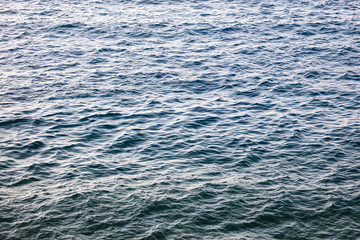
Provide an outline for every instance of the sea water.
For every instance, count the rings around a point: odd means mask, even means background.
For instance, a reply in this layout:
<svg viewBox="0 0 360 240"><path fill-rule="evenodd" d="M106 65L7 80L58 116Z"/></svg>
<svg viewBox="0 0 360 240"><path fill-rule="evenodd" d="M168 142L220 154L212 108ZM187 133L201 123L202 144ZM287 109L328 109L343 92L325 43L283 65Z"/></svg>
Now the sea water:
<svg viewBox="0 0 360 240"><path fill-rule="evenodd" d="M356 0L266 0L148 0L7 0L0 1L0 239L285 239L360 239L360 2Z"/></svg>

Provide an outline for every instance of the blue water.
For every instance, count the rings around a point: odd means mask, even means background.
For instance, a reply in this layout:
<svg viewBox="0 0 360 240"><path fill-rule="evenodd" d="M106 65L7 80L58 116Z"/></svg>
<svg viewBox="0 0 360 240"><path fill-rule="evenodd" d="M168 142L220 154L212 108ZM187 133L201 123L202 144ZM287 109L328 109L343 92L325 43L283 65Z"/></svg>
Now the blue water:
<svg viewBox="0 0 360 240"><path fill-rule="evenodd" d="M133 0L13 0L0 2L0 239L264 239L360 239L360 2L356 0L321 0L317 1L267 0L181 0Z"/></svg>

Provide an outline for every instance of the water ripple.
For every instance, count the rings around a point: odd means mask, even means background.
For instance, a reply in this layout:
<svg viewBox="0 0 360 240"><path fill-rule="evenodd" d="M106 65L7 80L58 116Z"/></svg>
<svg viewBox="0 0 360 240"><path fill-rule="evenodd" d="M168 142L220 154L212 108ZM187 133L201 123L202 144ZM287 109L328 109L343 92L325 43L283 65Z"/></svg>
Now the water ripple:
<svg viewBox="0 0 360 240"><path fill-rule="evenodd" d="M26 1L3 2L0 15L0 239L301 239L360 239L359 199L360 156L359 33L359 1L223 1L219 0L201 1L188 0L116 1Z"/></svg>

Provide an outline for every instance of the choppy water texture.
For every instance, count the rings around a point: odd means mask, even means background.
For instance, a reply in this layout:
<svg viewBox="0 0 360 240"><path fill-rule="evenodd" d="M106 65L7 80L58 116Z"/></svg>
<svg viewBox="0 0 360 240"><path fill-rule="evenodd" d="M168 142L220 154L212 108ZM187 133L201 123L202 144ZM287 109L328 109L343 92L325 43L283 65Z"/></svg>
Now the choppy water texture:
<svg viewBox="0 0 360 240"><path fill-rule="evenodd" d="M360 239L360 233L360 26L360 2L356 0L280 1L242 0L237 1L215 0L154 0L146 1L94 0L36 1L15 0L0 2L0 239Z"/></svg>

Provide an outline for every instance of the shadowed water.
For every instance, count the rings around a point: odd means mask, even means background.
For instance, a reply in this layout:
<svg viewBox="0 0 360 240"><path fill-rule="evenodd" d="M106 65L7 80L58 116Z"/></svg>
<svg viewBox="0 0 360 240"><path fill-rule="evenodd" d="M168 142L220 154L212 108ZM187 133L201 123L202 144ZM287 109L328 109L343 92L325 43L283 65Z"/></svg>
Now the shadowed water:
<svg viewBox="0 0 360 240"><path fill-rule="evenodd" d="M360 239L360 2L355 0L290 1L168 0L137 1L117 0L52 1L48 0L1 1L0 8L0 239Z"/></svg>

